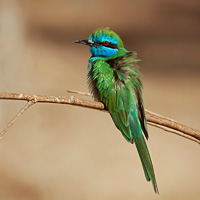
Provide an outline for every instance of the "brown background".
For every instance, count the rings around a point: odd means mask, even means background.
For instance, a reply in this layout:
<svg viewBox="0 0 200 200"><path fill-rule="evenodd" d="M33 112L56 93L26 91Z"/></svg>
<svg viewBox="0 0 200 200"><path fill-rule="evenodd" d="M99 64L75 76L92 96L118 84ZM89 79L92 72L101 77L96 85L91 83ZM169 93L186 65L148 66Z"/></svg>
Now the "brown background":
<svg viewBox="0 0 200 200"><path fill-rule="evenodd" d="M138 57L144 61L140 64L143 75L145 107L150 110L172 118L196 128L200 130L200 54L200 5L199 0L184 1L180 0L170 0L166 1L154 0L104 0L100 1L82 0L0 0L0 91L52 95L68 96L65 90L70 89L82 91L88 91L86 82L87 64L90 54L88 48L83 46L72 44L75 39L86 39L91 31L100 26L109 26L121 36L127 49L138 51ZM149 126L150 137L148 144L154 164L160 195L155 195L151 184L146 182L140 161L134 146L127 143L116 128L108 114L92 110L65 105L37 104L29 109L9 130L0 143L0 199L12 200L39 199L80 199L85 200L158 199L163 200L174 199L178 200L199 199L200 195L200 179L199 175L200 163L200 150L199 145L180 137ZM0 126L2 130L10 120L26 102L2 101L0 103Z"/></svg>

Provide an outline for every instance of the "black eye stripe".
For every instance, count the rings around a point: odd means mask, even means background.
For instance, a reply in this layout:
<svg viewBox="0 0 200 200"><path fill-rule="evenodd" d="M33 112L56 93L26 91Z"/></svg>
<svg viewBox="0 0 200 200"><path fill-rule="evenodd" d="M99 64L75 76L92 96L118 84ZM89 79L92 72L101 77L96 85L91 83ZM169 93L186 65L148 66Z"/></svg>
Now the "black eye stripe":
<svg viewBox="0 0 200 200"><path fill-rule="evenodd" d="M101 46L110 47L108 48L118 49L118 46L117 45L112 43L108 43L108 45L105 45L104 42L93 42L95 43L91 45L97 47L101 45Z"/></svg>
<svg viewBox="0 0 200 200"><path fill-rule="evenodd" d="M101 45L115 49L118 49L117 45L112 43L108 43L108 45L105 45L104 42L100 42L99 45Z"/></svg>

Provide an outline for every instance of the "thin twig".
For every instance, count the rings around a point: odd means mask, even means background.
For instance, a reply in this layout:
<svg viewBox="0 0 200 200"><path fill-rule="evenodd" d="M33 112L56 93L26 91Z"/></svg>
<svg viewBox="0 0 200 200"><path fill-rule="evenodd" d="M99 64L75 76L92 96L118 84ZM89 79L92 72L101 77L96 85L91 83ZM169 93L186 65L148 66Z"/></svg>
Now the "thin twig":
<svg viewBox="0 0 200 200"><path fill-rule="evenodd" d="M191 135L197 139L200 140L200 131L194 129L189 127L174 120L163 116L161 115L159 115L151 111L149 111L146 109L145 111L148 116L148 121L154 123L154 124L158 124L162 126L166 126L167 127L178 131L183 132L186 134Z"/></svg>
<svg viewBox="0 0 200 200"><path fill-rule="evenodd" d="M178 135L193 141L199 143L200 145L200 140L197 139L189 135L187 135L179 131L174 130L170 128L162 126L163 125L156 124L148 121L147 124L148 124L155 127L159 128L168 132L170 132Z"/></svg>
<svg viewBox="0 0 200 200"><path fill-rule="evenodd" d="M69 93L72 93L86 96L92 96L92 94L90 93L82 92L74 90L65 90Z"/></svg>
<svg viewBox="0 0 200 200"><path fill-rule="evenodd" d="M17 114L8 124L6 128L0 133L0 140L3 136L7 131L15 122L27 109L35 103L35 101L33 100L29 100L31 101L28 101L25 105Z"/></svg>
<svg viewBox="0 0 200 200"><path fill-rule="evenodd" d="M33 101L33 104L37 102L50 103L66 104L84 107L103 111L107 111L106 110L104 106L103 103L94 101L76 98L72 96L68 98L66 97L45 96L39 95L24 94L12 93L0 93L0 99L13 100L20 100ZM200 143L200 131L192 128L180 123L168 118L162 116L157 114L150 111L145 110L146 114L146 117L149 124L163 129L163 130L177 134L193 141ZM13 124L13 119L12 122L8 124ZM22 113L28 108L29 107L27 107ZM10 126L6 129L7 130ZM19 118L18 116L17 119Z"/></svg>

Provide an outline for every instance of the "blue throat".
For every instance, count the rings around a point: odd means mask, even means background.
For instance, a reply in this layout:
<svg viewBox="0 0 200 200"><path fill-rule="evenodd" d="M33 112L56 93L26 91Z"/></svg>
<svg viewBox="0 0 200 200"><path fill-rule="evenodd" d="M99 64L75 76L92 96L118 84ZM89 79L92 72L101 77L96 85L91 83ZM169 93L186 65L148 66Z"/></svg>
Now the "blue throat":
<svg viewBox="0 0 200 200"><path fill-rule="evenodd" d="M118 49L114 49L109 47L101 46L96 47L92 46L94 47L90 47L90 51L92 55L92 57L111 57L117 54L119 50Z"/></svg>

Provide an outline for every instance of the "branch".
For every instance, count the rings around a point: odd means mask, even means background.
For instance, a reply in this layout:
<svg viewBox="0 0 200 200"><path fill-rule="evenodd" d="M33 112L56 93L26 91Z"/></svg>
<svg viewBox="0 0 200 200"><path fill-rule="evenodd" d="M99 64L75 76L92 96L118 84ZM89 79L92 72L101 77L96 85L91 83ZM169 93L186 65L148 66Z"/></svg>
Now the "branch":
<svg viewBox="0 0 200 200"><path fill-rule="evenodd" d="M0 133L0 140L3 136L7 131L15 122L27 109L35 103L33 100L29 100L31 101L28 101L25 105L17 114L9 123L5 129Z"/></svg>
<svg viewBox="0 0 200 200"><path fill-rule="evenodd" d="M50 103L67 104L71 105L84 107L103 111L107 111L106 110L103 104L104 103L94 101L77 98L73 96L67 97L46 96L36 95L27 94L9 93L0 93L0 99L11 100L24 100L29 102L17 115L9 124L5 130L0 134L1 137L7 130L23 113L26 110L32 105L36 103ZM147 110L145 110L147 121L150 125L163 129L163 130L177 134L188 139L196 142L200 144L200 131L192 128L180 123L168 118L162 116ZM80 94L84 94L86 93L82 93L73 91L68 92Z"/></svg>

